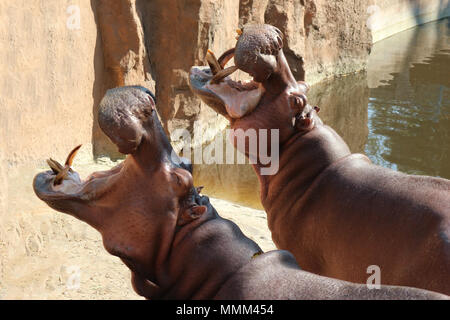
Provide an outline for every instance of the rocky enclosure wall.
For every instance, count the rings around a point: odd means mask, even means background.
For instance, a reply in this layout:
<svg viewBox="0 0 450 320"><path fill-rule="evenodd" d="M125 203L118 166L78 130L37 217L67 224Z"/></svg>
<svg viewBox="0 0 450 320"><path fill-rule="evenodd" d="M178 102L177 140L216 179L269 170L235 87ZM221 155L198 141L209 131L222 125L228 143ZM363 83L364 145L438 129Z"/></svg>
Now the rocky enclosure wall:
<svg viewBox="0 0 450 320"><path fill-rule="evenodd" d="M66 152L75 144L82 143L88 145L83 150L88 154L118 156L116 149L98 128L95 109L107 88L130 84L142 84L157 92L159 113L168 132L180 127L192 130L194 121L201 120L203 134L199 144L213 137L216 132L226 126L225 121L206 107L190 92L187 81L189 67L195 64L204 64L205 51L209 48L218 54L235 45L235 28L251 22L274 24L285 33L284 49L295 76L299 79L305 71L307 82L315 83L331 76L349 73L365 68L372 41L380 39L416 24L450 15L450 0L342 0L338 1L316 0L97 0L38 0L34 2L6 0L0 3L1 27L0 31L2 76L0 90L1 156L11 163L37 162L49 155L64 158ZM301 57L306 61L302 66Z"/></svg>
<svg viewBox="0 0 450 320"><path fill-rule="evenodd" d="M397 33L418 25L450 16L450 0L369 0L369 6L367 12L371 15L368 19L368 26L372 29L373 42L377 42Z"/></svg>
<svg viewBox="0 0 450 320"><path fill-rule="evenodd" d="M6 0L0 3L0 40L3 51L0 60L2 71L0 99L1 148L4 160L14 163L42 162L48 155L61 159L77 143L88 145L82 150L99 155L117 155L115 149L99 129L96 120L96 108L106 89L122 85L142 84L157 92L159 113L167 130L183 127L191 129L197 119L203 126L203 140L213 137L216 132L225 127L226 123L194 97L188 87L188 71L193 64L204 64L204 57L208 47L218 54L235 45L236 28L248 22L270 23L280 28L286 36L284 49L296 76L300 77L303 72L300 57L304 56L307 81L316 82L331 75L351 72L364 68L371 43L370 33L366 26L366 0L346 1L307 0L293 1L269 0L254 1L250 0L89 0L38 0L33 2Z"/></svg>

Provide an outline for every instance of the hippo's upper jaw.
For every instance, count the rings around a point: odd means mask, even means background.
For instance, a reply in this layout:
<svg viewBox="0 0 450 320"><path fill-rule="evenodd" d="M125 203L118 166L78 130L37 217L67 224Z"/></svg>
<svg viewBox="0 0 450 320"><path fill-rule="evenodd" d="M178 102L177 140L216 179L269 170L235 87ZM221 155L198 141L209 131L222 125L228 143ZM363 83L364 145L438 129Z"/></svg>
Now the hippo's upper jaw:
<svg viewBox="0 0 450 320"><path fill-rule="evenodd" d="M242 118L254 110L265 94L276 96L286 90L299 94L303 94L308 90L308 86L302 81L298 84L292 74L282 50L283 44L283 36L280 30L270 25L249 24L241 30L237 30L239 37L235 48L227 51L217 60L210 50L205 57L210 67L193 66L190 71L190 86L193 92L197 95L207 104L217 112L230 119ZM244 71L253 77L253 81L241 82L232 81L229 76L238 69ZM225 68L226 63L234 57L235 66Z"/></svg>

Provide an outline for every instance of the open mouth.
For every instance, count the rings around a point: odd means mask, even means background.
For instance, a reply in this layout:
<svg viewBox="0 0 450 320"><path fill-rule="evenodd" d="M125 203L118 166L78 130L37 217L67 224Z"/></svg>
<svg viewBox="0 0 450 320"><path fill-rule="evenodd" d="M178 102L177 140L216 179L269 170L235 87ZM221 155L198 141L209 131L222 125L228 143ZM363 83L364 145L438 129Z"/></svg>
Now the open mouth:
<svg viewBox="0 0 450 320"><path fill-rule="evenodd" d="M209 66L195 66L190 69L190 85L192 90L207 104L221 114L234 119L242 117L250 113L255 109L265 92L265 90L261 83L253 80L243 81L236 81L231 79L230 76L239 69L236 66L226 67L226 64L234 57L234 49L229 49L217 60L212 51L208 50L206 57L206 61Z"/></svg>
<svg viewBox="0 0 450 320"><path fill-rule="evenodd" d="M76 155L81 146L80 144L70 152L65 162L64 166L54 159L48 159L47 162L51 170L38 174L35 178L33 183L37 196L42 200L49 203L59 200L63 200L76 199L84 201L92 200L100 196L104 193L114 180L114 177L119 173L123 166L123 162L110 170L91 173L85 180L82 180L77 172L73 170L72 165Z"/></svg>

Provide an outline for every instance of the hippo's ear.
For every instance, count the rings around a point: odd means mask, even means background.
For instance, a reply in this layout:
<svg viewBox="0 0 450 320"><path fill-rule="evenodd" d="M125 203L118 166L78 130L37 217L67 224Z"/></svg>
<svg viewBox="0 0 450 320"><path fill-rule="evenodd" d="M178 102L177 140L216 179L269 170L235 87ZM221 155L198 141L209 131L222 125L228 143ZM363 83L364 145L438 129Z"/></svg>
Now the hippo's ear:
<svg viewBox="0 0 450 320"><path fill-rule="evenodd" d="M186 209L182 209L182 211L180 215L179 216L177 223L178 226L183 226L199 218L205 213L207 212L207 207L203 205L193 205L195 206Z"/></svg>

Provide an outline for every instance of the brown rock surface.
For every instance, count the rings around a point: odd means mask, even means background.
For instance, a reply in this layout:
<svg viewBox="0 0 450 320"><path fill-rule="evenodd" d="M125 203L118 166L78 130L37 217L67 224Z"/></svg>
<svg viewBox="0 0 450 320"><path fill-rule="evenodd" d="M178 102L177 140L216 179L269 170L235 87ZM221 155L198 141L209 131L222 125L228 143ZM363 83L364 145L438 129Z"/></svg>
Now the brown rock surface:
<svg viewBox="0 0 450 320"><path fill-rule="evenodd" d="M295 77L299 78L302 72L301 63L301 56L305 62L304 69L306 73L306 79L311 85L331 76L351 73L365 68L371 44L371 37L370 30L366 27L367 5L365 0L358 0L347 3L343 1L311 0L293 1L270 0L265 10L264 18L265 22L277 26L285 35L284 51Z"/></svg>
<svg viewBox="0 0 450 320"><path fill-rule="evenodd" d="M213 137L216 132L225 126L225 122L200 102L190 91L187 82L187 72L192 65L202 64L208 47L218 54L235 45L236 28L246 23L269 23L281 28L286 38L284 50L296 77L302 79L305 69L307 81L314 83L333 75L350 73L364 68L371 43L371 35L366 26L366 0L358 0L350 5L342 3L317 0L313 1L289 1L271 0L261 1L243 0L221 1L203 0L187 1L183 0L171 1L119 0L113 4L106 0L97 0L97 17L101 34L106 77L105 86L110 87L125 84L134 84L154 80L157 95L159 112L166 130L170 132L177 128L186 128L193 132L193 123L199 119L202 124L203 139L196 143L201 143ZM95 150L100 153L111 153L111 149L102 146L108 144L96 137L103 135L94 131ZM175 145L180 145L182 141L174 141ZM305 58L305 65L302 64L301 57ZM145 41L145 48L141 45Z"/></svg>
<svg viewBox="0 0 450 320"><path fill-rule="evenodd" d="M122 85L142 84L156 91L159 111L166 129L170 131L182 127L192 130L194 121L200 120L205 134L199 143L212 137L225 126L225 122L193 96L187 85L187 72L192 65L202 63L208 47L218 54L235 45L236 27L248 22L264 22L274 24L286 34L285 51L296 77L301 77L303 70L300 56L304 56L307 81L314 82L335 74L347 73L363 68L370 45L370 34L365 25L365 1L359 0L353 5L333 1L227 0L162 1L126 0L92 0L90 4L81 1L72 5L77 8L80 24L78 28L69 28L68 24L77 13L57 0L20 3L8 0L0 4L2 30L0 36L5 52L2 59L3 73L1 91L2 127L7 160L21 162L41 160L50 153L61 156L75 143L92 143L96 155L118 156L114 148L97 127L96 108L106 89ZM33 139L12 139L20 136L33 137Z"/></svg>
<svg viewBox="0 0 450 320"><path fill-rule="evenodd" d="M136 10L135 0L122 0L118 1L102 0L95 0L93 8L96 14L96 20L101 40L101 45L103 56L103 66L99 65L102 88L101 87L102 95L108 89L129 84L138 85L142 85L154 91L155 84L150 73L150 66L146 48L144 42L144 35L140 19ZM99 155L107 155L117 157L121 157L116 148L103 133L100 129L97 122L97 112L96 108L99 102L101 97L95 97L94 106L94 127L92 140L94 145L94 154Z"/></svg>

